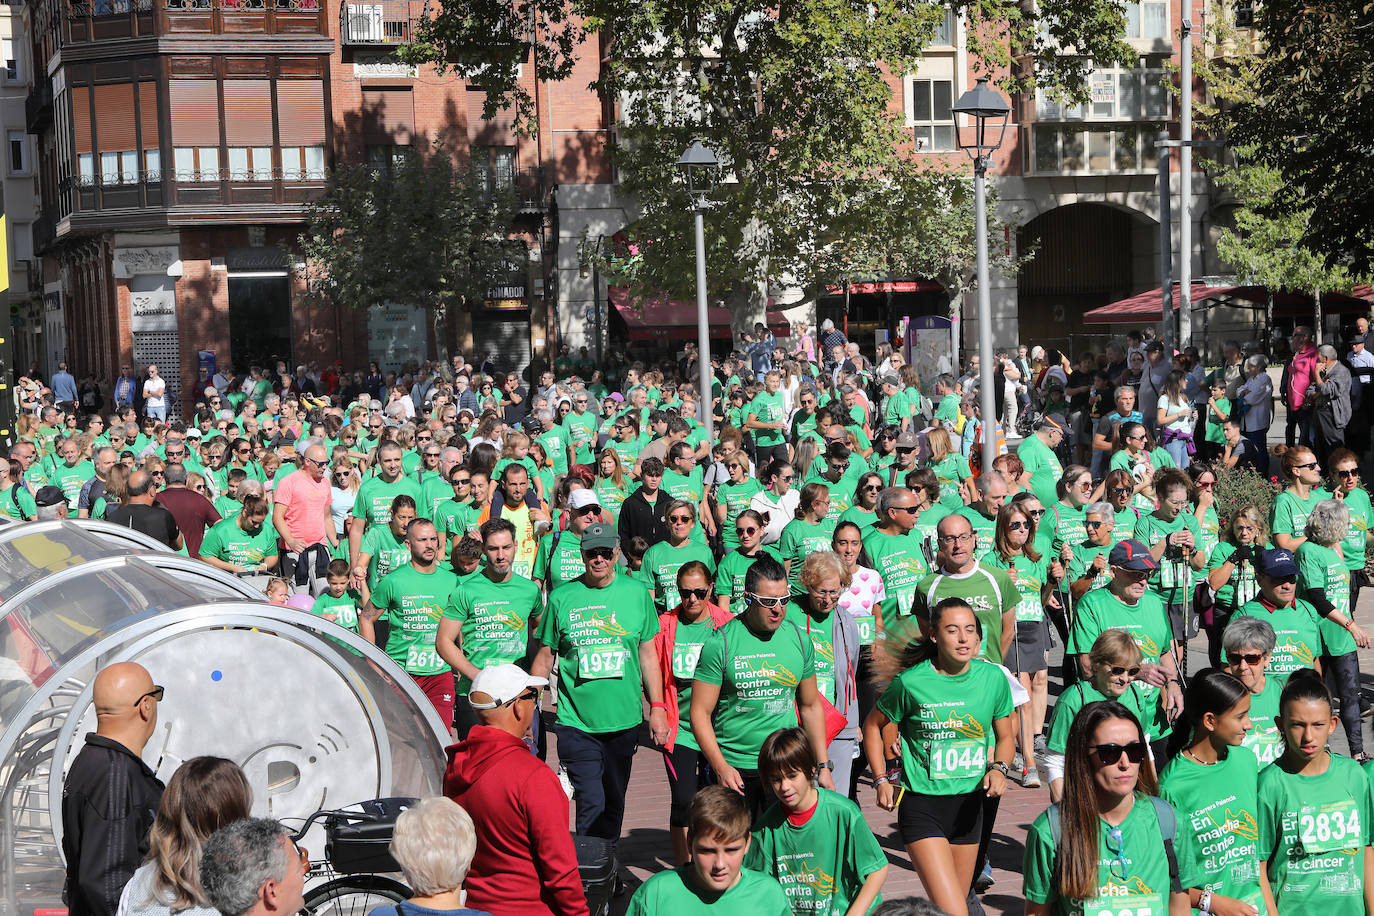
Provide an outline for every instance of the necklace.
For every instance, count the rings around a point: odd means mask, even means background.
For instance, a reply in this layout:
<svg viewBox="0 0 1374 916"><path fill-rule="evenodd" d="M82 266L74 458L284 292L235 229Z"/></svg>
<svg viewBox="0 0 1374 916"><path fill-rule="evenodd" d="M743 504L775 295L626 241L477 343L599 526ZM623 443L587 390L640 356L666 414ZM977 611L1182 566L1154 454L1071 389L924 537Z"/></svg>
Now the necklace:
<svg viewBox="0 0 1374 916"><path fill-rule="evenodd" d="M1199 764L1205 766L1215 766L1221 760L1209 762L1201 760L1200 758L1189 749L1184 749L1182 753Z"/></svg>

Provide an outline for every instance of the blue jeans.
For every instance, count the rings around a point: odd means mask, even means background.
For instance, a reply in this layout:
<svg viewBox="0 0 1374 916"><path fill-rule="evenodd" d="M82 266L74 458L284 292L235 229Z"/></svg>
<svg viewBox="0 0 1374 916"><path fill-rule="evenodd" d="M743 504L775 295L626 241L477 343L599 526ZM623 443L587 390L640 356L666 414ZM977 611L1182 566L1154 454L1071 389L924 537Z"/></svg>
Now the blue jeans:
<svg viewBox="0 0 1374 916"><path fill-rule="evenodd" d="M145 406L145 415L150 418L160 421L166 421L167 411L165 406L154 407L150 406Z"/></svg>
<svg viewBox="0 0 1374 916"><path fill-rule="evenodd" d="M558 758L566 770L575 791L575 832L582 835L598 837L617 844L620 837L632 760L638 745L638 727L609 733L588 733L566 725L555 724L552 729L557 739Z"/></svg>
<svg viewBox="0 0 1374 916"><path fill-rule="evenodd" d="M1164 445L1166 451L1173 460L1176 466L1181 469L1185 469L1191 464L1191 457L1187 452L1187 445L1185 441L1181 439L1172 439Z"/></svg>

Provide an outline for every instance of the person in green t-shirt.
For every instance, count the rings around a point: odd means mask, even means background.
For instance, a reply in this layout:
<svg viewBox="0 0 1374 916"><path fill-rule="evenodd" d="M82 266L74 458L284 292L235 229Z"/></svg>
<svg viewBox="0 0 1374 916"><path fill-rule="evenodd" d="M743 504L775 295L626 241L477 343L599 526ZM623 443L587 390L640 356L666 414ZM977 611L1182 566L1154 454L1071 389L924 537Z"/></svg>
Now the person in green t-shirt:
<svg viewBox="0 0 1374 916"><path fill-rule="evenodd" d="M786 619L789 590L783 565L768 557L760 557L746 572L744 606L739 614L712 635L703 648L694 676L690 714L693 734L721 784L743 794L755 817L763 812L766 795L761 776L757 772L758 754L767 736L780 728L803 724L816 761L825 761L819 780L825 788L833 788L831 763L828 756L823 706L817 686L814 650L806 635Z"/></svg>
<svg viewBox="0 0 1374 916"><path fill-rule="evenodd" d="M48 474L46 480L47 485L59 487L67 499L69 513L76 513L78 496L85 482L95 476L95 469L92 463L81 458L81 447L75 436L62 439L57 446L59 460Z"/></svg>
<svg viewBox="0 0 1374 916"><path fill-rule="evenodd" d="M995 816L995 801L1005 793L1014 749L1011 690L1005 671L979 657L981 622L967 602L951 597L929 609L928 641L910 644L901 657L902 670L881 695L863 725L863 743L871 773L890 773L885 732L890 724L896 727L901 745L901 785L895 785L885 774L875 778L876 802L883 811L896 811L900 837L931 901L948 912L962 912L977 868L985 816Z"/></svg>
<svg viewBox="0 0 1374 916"><path fill-rule="evenodd" d="M1155 476L1155 489L1160 503L1153 513L1141 516L1132 534L1135 540L1149 546L1150 553L1158 565L1149 578L1149 588L1167 607L1175 640L1186 641L1198 633L1199 617L1193 606L1192 593L1195 582L1191 571L1205 569L1208 554L1201 548L1202 535L1197 517L1191 512L1191 483L1186 473L1175 469L1166 469Z"/></svg>
<svg viewBox="0 0 1374 916"><path fill-rule="evenodd" d="M1066 424L1061 414L1042 418L1031 435L1026 437L1017 448L1017 455L1021 460L1026 472L1030 475L1031 487L1044 506L1053 506L1058 500L1057 485L1065 472L1055 450L1064 442Z"/></svg>
<svg viewBox="0 0 1374 916"><path fill-rule="evenodd" d="M1290 485L1275 497L1270 514L1270 526L1273 543L1280 548L1294 553L1305 538L1304 531L1308 515L1318 502L1331 496L1322 487L1321 470L1314 453L1305 446L1299 445L1285 451L1282 457L1282 470Z"/></svg>
<svg viewBox="0 0 1374 916"><path fill-rule="evenodd" d="M454 728L460 741L479 720L466 700L474 677L484 668L494 665L521 663L528 654L529 638L538 626L544 606L538 587L532 581L513 575L516 531L513 523L503 519L493 519L482 526L482 550L487 563L480 572L465 579L449 595L435 637L435 647L440 657L456 671L455 692L456 696Z"/></svg>
<svg viewBox="0 0 1374 916"><path fill-rule="evenodd" d="M1203 457L1207 459L1214 459L1220 456L1225 446L1223 423L1231 416L1232 402L1226 396L1226 382L1220 373L1212 375L1209 387L1209 396L1205 409L1204 447L1205 453Z"/></svg>
<svg viewBox="0 0 1374 916"><path fill-rule="evenodd" d="M1287 677L1266 671L1277 641L1275 632L1268 622L1257 617L1244 616L1233 619L1223 634L1223 649L1226 662L1225 669L1243 682L1251 694L1250 727L1242 744L1254 753L1261 768L1271 764L1283 751L1283 740L1278 728L1279 698Z"/></svg>
<svg viewBox="0 0 1374 916"><path fill-rule="evenodd" d="M540 540L534 564L533 579L547 594L560 586L577 579L586 571L582 558L581 541L583 533L589 525L603 521L602 508L599 503L595 491L583 488L570 492L567 505L569 515L567 529L547 533Z"/></svg>
<svg viewBox="0 0 1374 916"><path fill-rule="evenodd" d="M787 573L788 584L794 593L801 589L796 580L802 563L810 552L829 548L835 522L828 520L830 489L823 483L811 482L801 488L796 517L784 526L777 547Z"/></svg>
<svg viewBox="0 0 1374 916"><path fill-rule="evenodd" d="M417 516L414 500L405 494L395 497L390 508L390 519L386 524L369 526L358 551L357 560L352 569L350 586L366 599L382 579L409 562L411 550L406 533L410 524Z"/></svg>
<svg viewBox="0 0 1374 916"><path fill-rule="evenodd" d="M348 590L349 572L347 561L342 559L334 559L329 564L326 577L327 589L315 599L310 609L311 613L354 633L358 633L358 603L360 596Z"/></svg>
<svg viewBox="0 0 1374 916"><path fill-rule="evenodd" d="M1331 697L1317 672L1302 668L1291 676L1280 697L1280 731L1286 744L1282 756L1260 773L1258 784L1258 856L1261 862L1260 885L1270 913L1320 913L1326 916L1362 916L1369 912L1366 878L1374 864L1374 852L1370 848L1374 817L1374 798L1368 778L1355 761L1332 753L1326 746L1336 723Z"/></svg>
<svg viewBox="0 0 1374 916"><path fill-rule="evenodd" d="M1207 566L1208 584L1214 594L1213 623L1206 627L1209 645L1209 662L1214 668L1222 662L1221 650L1222 634L1237 609L1254 598L1259 593L1255 575L1255 562L1260 551L1267 547L1268 525L1260 510L1254 506L1245 506L1234 511L1218 542L1211 550Z"/></svg>
<svg viewBox="0 0 1374 916"><path fill-rule="evenodd" d="M888 870L887 858L857 804L841 794L815 786L816 765L805 732L799 728L788 728L769 735L761 750L757 768L777 799L755 826L745 866L775 877L788 894L794 913L837 916L868 913L881 903L881 892Z"/></svg>
<svg viewBox="0 0 1374 916"><path fill-rule="evenodd" d="M1015 631L1015 612L1021 596L1007 571L982 564L974 558L975 536L970 522L962 515L950 514L936 525L939 549L929 575L918 583L913 600L913 614L924 626L934 606L948 598L957 597L969 604L980 621L982 633L980 656L1001 665L1011 647Z"/></svg>
<svg viewBox="0 0 1374 916"><path fill-rule="evenodd" d="M765 375L764 390L754 397L747 407L745 418L745 429L752 433L755 447L755 464L762 466L773 460L788 460L789 456L783 432L786 426L786 417L783 398L779 390L781 383L781 374L776 370L771 370Z"/></svg>
<svg viewBox="0 0 1374 916"><path fill-rule="evenodd" d="M1192 908L1216 913L1237 912L1247 906L1260 913L1264 906L1259 883L1257 848L1258 760L1242 745L1250 722L1251 695L1247 687L1234 676L1215 668L1194 674L1185 696L1184 723L1175 729L1177 752L1160 774L1160 796L1173 805L1183 822L1176 844L1181 886L1188 892Z"/></svg>
<svg viewBox="0 0 1374 916"><path fill-rule="evenodd" d="M739 547L726 554L717 566L714 587L716 604L726 611L739 607L745 591L744 585L747 572L755 560L766 555L781 563L781 558L773 546L761 544L761 539L766 526L760 513L753 509L745 509L737 518L734 526Z"/></svg>
<svg viewBox="0 0 1374 916"><path fill-rule="evenodd" d="M433 520L440 537L440 555L446 557L451 555L453 546L465 535L475 531L480 508L472 502L472 474L466 465L459 463L448 470L448 485L451 489L451 497L434 504Z"/></svg>
<svg viewBox="0 0 1374 916"><path fill-rule="evenodd" d="M1349 511L1350 523L1346 536L1341 543L1341 551L1347 567L1351 572L1351 590L1349 606L1356 609L1363 576L1357 574L1366 566L1366 551L1374 539L1374 510L1368 493L1360 483L1360 471L1358 455L1347 449L1337 449L1328 459L1334 482L1333 497L1343 501Z"/></svg>
<svg viewBox="0 0 1374 916"><path fill-rule="evenodd" d="M1153 769L1143 766L1149 750L1142 726L1130 709L1114 701L1090 702L1075 719L1067 741L1065 769L1068 774L1063 801L1036 817L1026 838L1022 872L1027 916L1110 916L1151 914L1185 916L1190 912L1189 900L1180 882L1177 859L1170 847L1176 844L1180 829L1179 816L1168 802L1150 795L1155 786Z"/></svg>
<svg viewBox="0 0 1374 916"><path fill-rule="evenodd" d="M759 480L749 475L749 460L742 452L735 452L725 459L724 463L730 478L716 487L715 502L715 514L726 552L737 549L740 545L736 530L736 522L742 513L749 507L753 497L764 489Z"/></svg>
<svg viewBox="0 0 1374 916"><path fill-rule="evenodd" d="M573 410L563 420L562 425L574 447L574 458L576 463L588 465L592 464L597 435L597 416L588 410L589 396L586 391L577 391L573 397Z"/></svg>
<svg viewBox="0 0 1374 916"><path fill-rule="evenodd" d="M969 481L972 475L967 458L952 447L951 433L938 427L927 434L927 442L930 452L925 465L936 474L940 487L939 503L951 511L957 510L972 500Z"/></svg>
<svg viewBox="0 0 1374 916"><path fill-rule="evenodd" d="M278 533L267 519L268 507L265 497L254 494L244 496L242 510L236 517L220 521L206 531L200 547L199 558L214 567L232 573L252 571L270 572L276 569L279 559L277 547Z"/></svg>
<svg viewBox="0 0 1374 916"><path fill-rule="evenodd" d="M581 547L586 570L581 577L560 587L550 595L536 634L540 647L530 673L546 678L557 656L560 665L556 725L560 757L575 790L577 833L616 841L620 837L631 764L642 722L641 691L650 700L650 735L659 747L667 741L669 732L659 661L652 642L659 628L647 587L625 575L616 575L619 539L611 526L599 522L584 530Z"/></svg>
<svg viewBox="0 0 1374 916"><path fill-rule="evenodd" d="M642 566L650 582L655 606L660 614L676 608L680 601L676 583L677 572L682 565L693 560L703 562L713 574L716 566L711 550L693 537L697 516L695 503L685 499L675 499L668 504L665 514L669 538L651 545L644 554Z"/></svg>
<svg viewBox="0 0 1374 916"><path fill-rule="evenodd" d="M33 496L21 481L10 475L9 461L0 461L0 515L23 520L36 518L37 508Z"/></svg>
<svg viewBox="0 0 1374 916"><path fill-rule="evenodd" d="M688 813L687 835L691 862L653 875L638 887L628 903L627 916L741 916L794 916L788 898L774 877L744 867L744 860L751 845L751 814L744 800L738 793L719 785L707 786L693 798Z"/></svg>
<svg viewBox="0 0 1374 916"><path fill-rule="evenodd" d="M358 565L357 557L365 528L374 525L386 525L390 520L391 507L397 495L406 495L414 500L418 515L428 518L422 506L423 494L419 485L414 479L403 475L403 449L392 441L380 446L377 451L379 470L378 476L367 478L358 489L348 526L350 561L355 570Z"/></svg>
<svg viewBox="0 0 1374 916"><path fill-rule="evenodd" d="M438 536L432 522L417 517L407 525L406 540L411 554L409 563L395 570L382 579L364 600L359 613L359 634L365 641L376 642L374 624L385 613L390 624L385 649L389 657L409 673L430 700L444 725L451 726L454 714L454 674L448 663L440 657L435 646L435 636L449 598L457 584L457 576L445 566L438 565Z"/></svg>

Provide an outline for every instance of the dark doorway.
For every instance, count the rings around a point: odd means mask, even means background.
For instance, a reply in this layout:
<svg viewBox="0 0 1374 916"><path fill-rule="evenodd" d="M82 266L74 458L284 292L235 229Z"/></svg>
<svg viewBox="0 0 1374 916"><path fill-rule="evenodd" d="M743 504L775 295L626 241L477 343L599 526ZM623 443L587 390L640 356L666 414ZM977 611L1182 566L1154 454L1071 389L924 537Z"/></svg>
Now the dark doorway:
<svg viewBox="0 0 1374 916"><path fill-rule="evenodd" d="M230 275L229 282L230 345L234 364L246 371L252 364L271 369L279 359L292 366L291 299L288 277L251 277L237 278Z"/></svg>

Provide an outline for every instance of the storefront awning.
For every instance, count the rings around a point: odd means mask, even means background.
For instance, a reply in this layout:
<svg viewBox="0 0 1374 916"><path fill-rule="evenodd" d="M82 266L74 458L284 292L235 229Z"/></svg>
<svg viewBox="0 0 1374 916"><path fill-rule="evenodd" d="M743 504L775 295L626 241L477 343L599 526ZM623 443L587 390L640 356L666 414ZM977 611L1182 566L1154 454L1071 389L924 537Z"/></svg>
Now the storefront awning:
<svg viewBox="0 0 1374 916"><path fill-rule="evenodd" d="M1160 320L1162 316L1162 295L1161 288L1154 289L1087 311L1082 318L1089 323L1129 323ZM1232 292L1238 287L1211 287L1198 283L1191 286L1191 300L1194 304ZM1178 310L1181 289L1177 285L1173 291L1173 309Z"/></svg>
<svg viewBox="0 0 1374 916"><path fill-rule="evenodd" d="M1088 323L1131 323L1159 321L1162 316L1162 297L1160 288L1156 288L1086 312L1082 318ZM1263 307L1269 294L1264 286L1207 286L1198 282L1192 286L1191 302L1195 308L1213 300L1226 300L1222 304ZM1350 293L1323 293L1323 309L1329 313L1363 312L1374 299L1374 288L1357 285ZM1295 291L1276 291L1274 295L1274 315L1288 317L1303 317L1312 311L1312 298L1311 294ZM1180 288L1174 288L1173 309L1178 310Z"/></svg>
<svg viewBox="0 0 1374 916"><path fill-rule="evenodd" d="M633 341L666 340L694 340L698 335L696 302L670 299L665 295L647 299L633 299L625 287L609 287L608 292L609 299L627 326L629 339ZM710 336L714 339L728 339L732 336L729 310L721 306L708 306L708 319L710 323ZM790 325L782 312L769 309L766 319L774 336L790 336Z"/></svg>
<svg viewBox="0 0 1374 916"><path fill-rule="evenodd" d="M851 295L896 293L939 292L945 289L941 283L929 280L905 281L857 281L849 283L847 289ZM830 287L826 292L827 296L843 295L846 290L845 286Z"/></svg>

